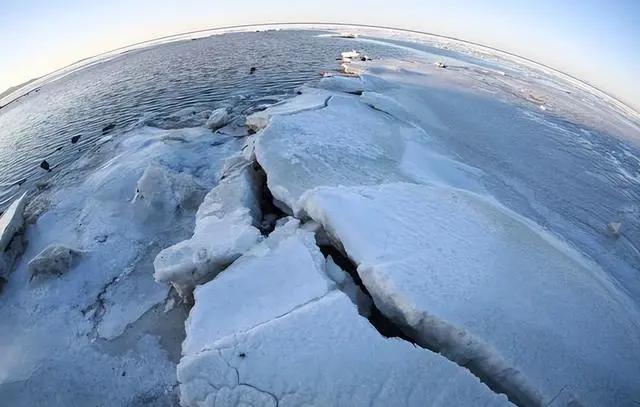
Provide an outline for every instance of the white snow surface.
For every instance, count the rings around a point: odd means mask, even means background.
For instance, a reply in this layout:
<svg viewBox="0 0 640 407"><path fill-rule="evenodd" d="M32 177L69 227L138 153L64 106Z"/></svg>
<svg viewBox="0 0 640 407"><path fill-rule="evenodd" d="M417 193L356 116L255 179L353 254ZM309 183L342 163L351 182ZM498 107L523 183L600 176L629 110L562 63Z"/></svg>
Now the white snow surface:
<svg viewBox="0 0 640 407"><path fill-rule="evenodd" d="M183 345L183 358L178 367L182 406L332 406L355 405L386 406L390 405L419 406L479 405L502 406L510 405L505 398L494 395L468 372L435 353L417 348L401 340L385 339L358 313L354 305L325 274L325 260L315 244L313 233L299 227L297 220L289 220L212 281L196 289L195 302L187 324L187 338Z"/></svg>
<svg viewBox="0 0 640 407"><path fill-rule="evenodd" d="M143 327L152 325L150 321L139 324L141 317L151 317L156 306L161 310L169 287L154 282L152 260L161 249L188 237L192 229L196 210L164 205L165 210L151 211L132 202L138 182L148 167L160 167L171 178L183 175L195 180L202 191L210 190L215 184L224 158L239 150L239 142L232 141L211 149L211 132L204 128L173 130L141 128L100 146L88 156L79 159L64 175L50 180L52 188L42 197L51 204L25 232L28 245L0 295L0 332L7 333L0 336L0 404L15 406L134 406L148 404L174 406L176 375L175 339ZM82 254L73 268L61 275L51 277L34 285L29 284L28 262L52 243L77 248ZM178 332L182 329L179 324L173 328Z"/></svg>
<svg viewBox="0 0 640 407"><path fill-rule="evenodd" d="M358 266L358 272L380 310L416 335L429 339L442 348L442 352L454 361L477 353L489 356L482 363L496 363L495 369L502 373L507 366L520 371L523 375L512 379L523 387L531 385L542 394L546 404L559 394L554 405L560 405L574 398L584 406L630 405L637 392L637 378L640 371L640 343L637 338L640 316L597 268L568 246L537 226L492 200L467 191L435 186L398 183L378 186L319 188L308 193L301 201L305 213L319 223L335 238L340 241L351 258Z"/></svg>

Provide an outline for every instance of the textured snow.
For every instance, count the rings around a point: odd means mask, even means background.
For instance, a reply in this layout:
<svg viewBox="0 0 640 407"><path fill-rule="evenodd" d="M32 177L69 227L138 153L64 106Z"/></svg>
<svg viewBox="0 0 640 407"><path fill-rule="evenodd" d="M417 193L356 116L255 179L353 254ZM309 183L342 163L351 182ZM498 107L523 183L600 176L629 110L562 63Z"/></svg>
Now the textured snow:
<svg viewBox="0 0 640 407"><path fill-rule="evenodd" d="M221 182L207 194L197 212L194 232L191 238L161 251L154 261L155 277L157 281L170 282L184 298L189 297L195 286L214 277L256 243L261 237L259 230L254 226L260 218L260 212L257 189L260 185L250 163L246 161L242 155L236 155L226 160Z"/></svg>
<svg viewBox="0 0 640 407"><path fill-rule="evenodd" d="M26 193L14 201L0 216L0 253L6 250L15 234L22 229L24 223L23 214L24 208L26 204Z"/></svg>
<svg viewBox="0 0 640 407"><path fill-rule="evenodd" d="M341 242L349 256L358 264L358 272L379 309L414 335L439 347L446 356L460 362L482 355L479 362L483 371L499 373L501 382L540 391L546 403L561 392L558 402L575 397L583 405L626 405L637 392L637 375L640 370L640 344L637 339L640 318L635 308L623 302L624 296L605 279L602 272L576 252L532 223L490 199L456 189L402 183L370 187L322 188L309 192L303 200L304 212L323 225L328 232ZM505 375L507 366L515 370Z"/></svg>
<svg viewBox="0 0 640 407"><path fill-rule="evenodd" d="M210 129L216 130L226 125L230 120L230 116L226 108L220 108L213 111L207 120L205 126Z"/></svg>
<svg viewBox="0 0 640 407"><path fill-rule="evenodd" d="M335 95L329 101L327 107L272 118L268 127L256 135L255 152L257 159L267 174L268 185L274 197L297 213L297 202L304 192L318 186L336 186L371 185L402 181L444 184L478 190L482 189L478 179L481 173L477 170L449 158L444 152L423 130L372 109L352 96Z"/></svg>
<svg viewBox="0 0 640 407"><path fill-rule="evenodd" d="M51 181L52 187L41 197L51 202L47 210L25 229L25 237L30 242L0 294L0 332L11 332L0 336L0 403L18 407L45 406L83 407L94 406L175 405L173 387L176 382L174 350L181 340L163 332L181 331L181 322L171 329L168 314L162 324L167 326L162 331L150 322L140 325L140 317L151 315L150 310L167 298L168 286L154 282L152 260L161 249L188 237L192 231L195 210L171 205L165 210L153 211L132 201L138 182L149 167L161 168L170 180L186 177L195 181L203 192L213 187L226 157L239 150L241 144L232 140L214 149L210 148L211 132L206 128L164 131L159 129L143 128L120 136L85 158L79 159L65 174ZM28 262L53 243L82 251L72 270L34 285L29 284ZM154 222L149 222L149 213L154 214Z"/></svg>

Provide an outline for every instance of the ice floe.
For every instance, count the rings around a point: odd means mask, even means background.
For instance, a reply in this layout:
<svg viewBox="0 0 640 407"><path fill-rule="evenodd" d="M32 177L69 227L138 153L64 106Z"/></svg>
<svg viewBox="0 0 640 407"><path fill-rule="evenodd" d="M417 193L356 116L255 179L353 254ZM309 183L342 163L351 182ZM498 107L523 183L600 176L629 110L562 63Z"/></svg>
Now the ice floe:
<svg viewBox="0 0 640 407"><path fill-rule="evenodd" d="M317 186L358 185L380 184L400 181L442 183L477 190L482 189L479 179L481 172L440 153L441 148L421 129L388 115L375 111L354 96L336 94L328 100L327 106L321 109L299 111L284 115L274 116L263 131L256 135L255 152L257 159L266 172L269 189L275 198L289 207L293 213L297 213L297 201L304 192ZM291 103L297 105L296 98Z"/></svg>
<svg viewBox="0 0 640 407"><path fill-rule="evenodd" d="M466 191L432 186L399 183L379 186L320 188L309 192L302 201L305 213L318 222L335 238L358 266L358 272L378 308L393 320L421 345L435 350L469 369L524 405L544 405L561 392L562 403L574 399L582 405L617 405L623 400L629 401L636 390L635 378L640 370L640 344L634 334L640 325L640 318L635 310L597 268L568 246L530 222L492 200Z"/></svg>
<svg viewBox="0 0 640 407"><path fill-rule="evenodd" d="M182 406L232 406L236 405L265 406L335 405L410 406L437 405L480 405L505 406L509 404L504 397L496 396L469 373L435 353L417 348L401 340L383 338L358 312L354 305L325 274L325 261L317 247L312 233L298 227L298 220L289 220L215 279L195 291L195 304L187 324L187 337L183 346L184 355L178 367Z"/></svg>

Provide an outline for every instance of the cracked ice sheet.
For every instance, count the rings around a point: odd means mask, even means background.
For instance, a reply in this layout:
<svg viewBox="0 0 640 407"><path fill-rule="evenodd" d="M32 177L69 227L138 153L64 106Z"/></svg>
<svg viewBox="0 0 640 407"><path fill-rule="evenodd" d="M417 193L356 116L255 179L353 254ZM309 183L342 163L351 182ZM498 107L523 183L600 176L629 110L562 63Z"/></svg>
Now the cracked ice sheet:
<svg viewBox="0 0 640 407"><path fill-rule="evenodd" d="M489 344L509 362L521 370L549 400L560 392L560 396L554 405L570 400L572 394L585 406L616 405L633 405L633 398L638 396L637 379L640 369L640 342L636 339L640 320L635 308L604 276L602 272L570 248L535 225L493 201L465 191L429 186L393 184L372 187L320 188L307 194L301 201L306 213L340 241L349 255L358 265L358 272L380 310L398 322L418 326L425 312L468 332Z"/></svg>
<svg viewBox="0 0 640 407"><path fill-rule="evenodd" d="M333 93L325 90L317 89L304 86L300 90L301 94L293 99L281 102L271 106L263 111L257 112L247 117L246 122L247 127L254 131L258 131L264 129L268 124L271 117L282 115L287 115L302 111L318 109L324 107Z"/></svg>
<svg viewBox="0 0 640 407"><path fill-rule="evenodd" d="M362 317L347 296L335 288L324 272L325 261L317 246L312 232L299 228L299 220L292 219L278 228L263 242L247 253L212 281L196 289L194 306L187 323L187 337L183 345L183 358L178 367L182 406L234 406L240 404L258 406L344 405L397 406L430 406L471 405L508 406L507 400L492 393L470 374L439 355L416 348L402 340L386 340Z"/></svg>
<svg viewBox="0 0 640 407"><path fill-rule="evenodd" d="M161 225L148 223L149 218L131 205L137 182L148 165L160 163L173 172L186 172L199 180L205 188L212 188L224 158L238 150L238 142L210 149L211 133L205 129L172 130L140 129L121 136L120 142L106 144L93 154L80 160L65 176L53 179L51 191L46 192L53 205L25 230L29 244L0 296L0 332L9 334L0 335L0 400L12 406L103 406L136 405L136 400L158 397L158 404L167 397L167 387L175 383L175 367L155 337L139 340L130 347L123 348L115 355L106 353L92 340L100 323L105 322L110 337L139 318L144 312L166 294L167 288L154 282L150 267L153 256L158 249L190 234L194 213L184 217L171 213L159 217ZM28 283L27 262L51 243L64 244L84 252L79 264L63 275L32 286ZM116 277L120 277L119 283L109 286L104 297L107 308L102 321L94 321L80 312L96 302L97 295ZM185 142L168 141L165 136L180 136ZM150 257L140 259L140 253L148 253ZM110 309L112 303L117 303L115 310Z"/></svg>
<svg viewBox="0 0 640 407"><path fill-rule="evenodd" d="M240 399L248 406L381 406L510 406L505 397L494 394L468 372L437 354L415 347L401 340L383 338L357 311L352 303L342 292L334 290L320 299L297 309L283 317L262 325L247 332L231 336L219 341L209 350L183 359L178 370L183 406L236 406Z"/></svg>
<svg viewBox="0 0 640 407"><path fill-rule="evenodd" d="M287 223L276 228L265 241L260 243L243 255L211 282L195 288L195 305L191 311L187 323L187 336L183 344L183 355L192 355L208 347L223 337L244 331L285 314L295 308L324 295L334 286L324 273L325 260L315 243L315 233L299 228L299 220L290 219Z"/></svg>
<svg viewBox="0 0 640 407"><path fill-rule="evenodd" d="M297 202L304 192L318 186L338 186L371 185L402 181L451 185L476 191L483 189L479 181L481 173L448 157L424 131L371 108L352 96L334 95L325 108L300 112L285 116L274 116L264 131L256 135L255 152L257 159L267 174L268 186L274 197L293 209L294 214L298 212Z"/></svg>

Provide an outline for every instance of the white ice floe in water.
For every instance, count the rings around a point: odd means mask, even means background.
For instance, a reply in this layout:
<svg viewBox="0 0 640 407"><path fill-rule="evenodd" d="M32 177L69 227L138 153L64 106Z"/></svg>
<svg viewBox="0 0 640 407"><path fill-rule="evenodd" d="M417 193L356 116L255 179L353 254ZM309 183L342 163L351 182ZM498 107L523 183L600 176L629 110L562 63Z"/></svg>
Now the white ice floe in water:
<svg viewBox="0 0 640 407"><path fill-rule="evenodd" d="M394 405L413 406L479 405L508 406L506 398L497 396L466 371L437 354L417 348L401 340L383 338L357 311L356 307L325 275L325 260L316 245L311 232L298 227L298 220L289 220L215 279L195 291L195 303L187 324L187 338L183 345L183 358L178 367L182 406L299 406L304 405L327 406L359 405L382 406Z"/></svg>
<svg viewBox="0 0 640 407"><path fill-rule="evenodd" d="M142 215L149 212L132 201L138 181L149 167L161 168L171 181L184 176L196 181L202 191L211 190L218 178L224 158L239 150L241 144L233 140L211 149L211 132L204 128L167 131L145 128L119 136L119 141L105 144L90 157L79 159L66 174L50 181L54 186L44 193L49 206L25 232L28 245L0 295L0 331L12 334L0 335L0 402L15 406L100 406L175 405L176 360L179 356L175 351L181 340L180 335L157 333L183 330L181 321L171 328L171 314L159 323L169 325L161 329L147 321L140 325L140 317L151 318L154 306L162 311L162 303L167 297L168 287L153 280L153 259L161 249L188 237L192 230L196 210L176 206L177 201L168 202L156 213L158 222L150 222ZM53 243L83 251L81 255L67 272L30 284L28 263Z"/></svg>
<svg viewBox="0 0 640 407"><path fill-rule="evenodd" d="M260 231L255 226L260 219L259 197L257 188L261 185L250 163L244 160L242 154L227 159L221 182L206 195L197 213L194 233L191 238L161 251L154 261L155 277L157 281L170 282L184 298L188 298L195 286L212 278L255 244L261 237Z"/></svg>
<svg viewBox="0 0 640 407"><path fill-rule="evenodd" d="M326 107L273 117L266 129L256 135L255 152L257 159L266 172L269 188L275 198L291 208L293 213L298 212L297 201L304 192L317 186L358 185L371 185L402 181L451 185L478 191L483 190L479 181L482 172L449 158L435 142L422 130L388 115L375 111L354 96L334 95L328 102Z"/></svg>
<svg viewBox="0 0 640 407"><path fill-rule="evenodd" d="M465 191L448 188L401 183L380 186L321 188L309 192L302 200L305 213L318 222L339 242L358 267L358 272L378 308L421 344L440 351L450 359L468 367L487 382L494 380L498 386L520 400L521 405L564 405L573 399L585 406L630 405L637 394L637 376L640 371L640 343L637 338L640 316L597 268L568 246L530 222L490 199Z"/></svg>

